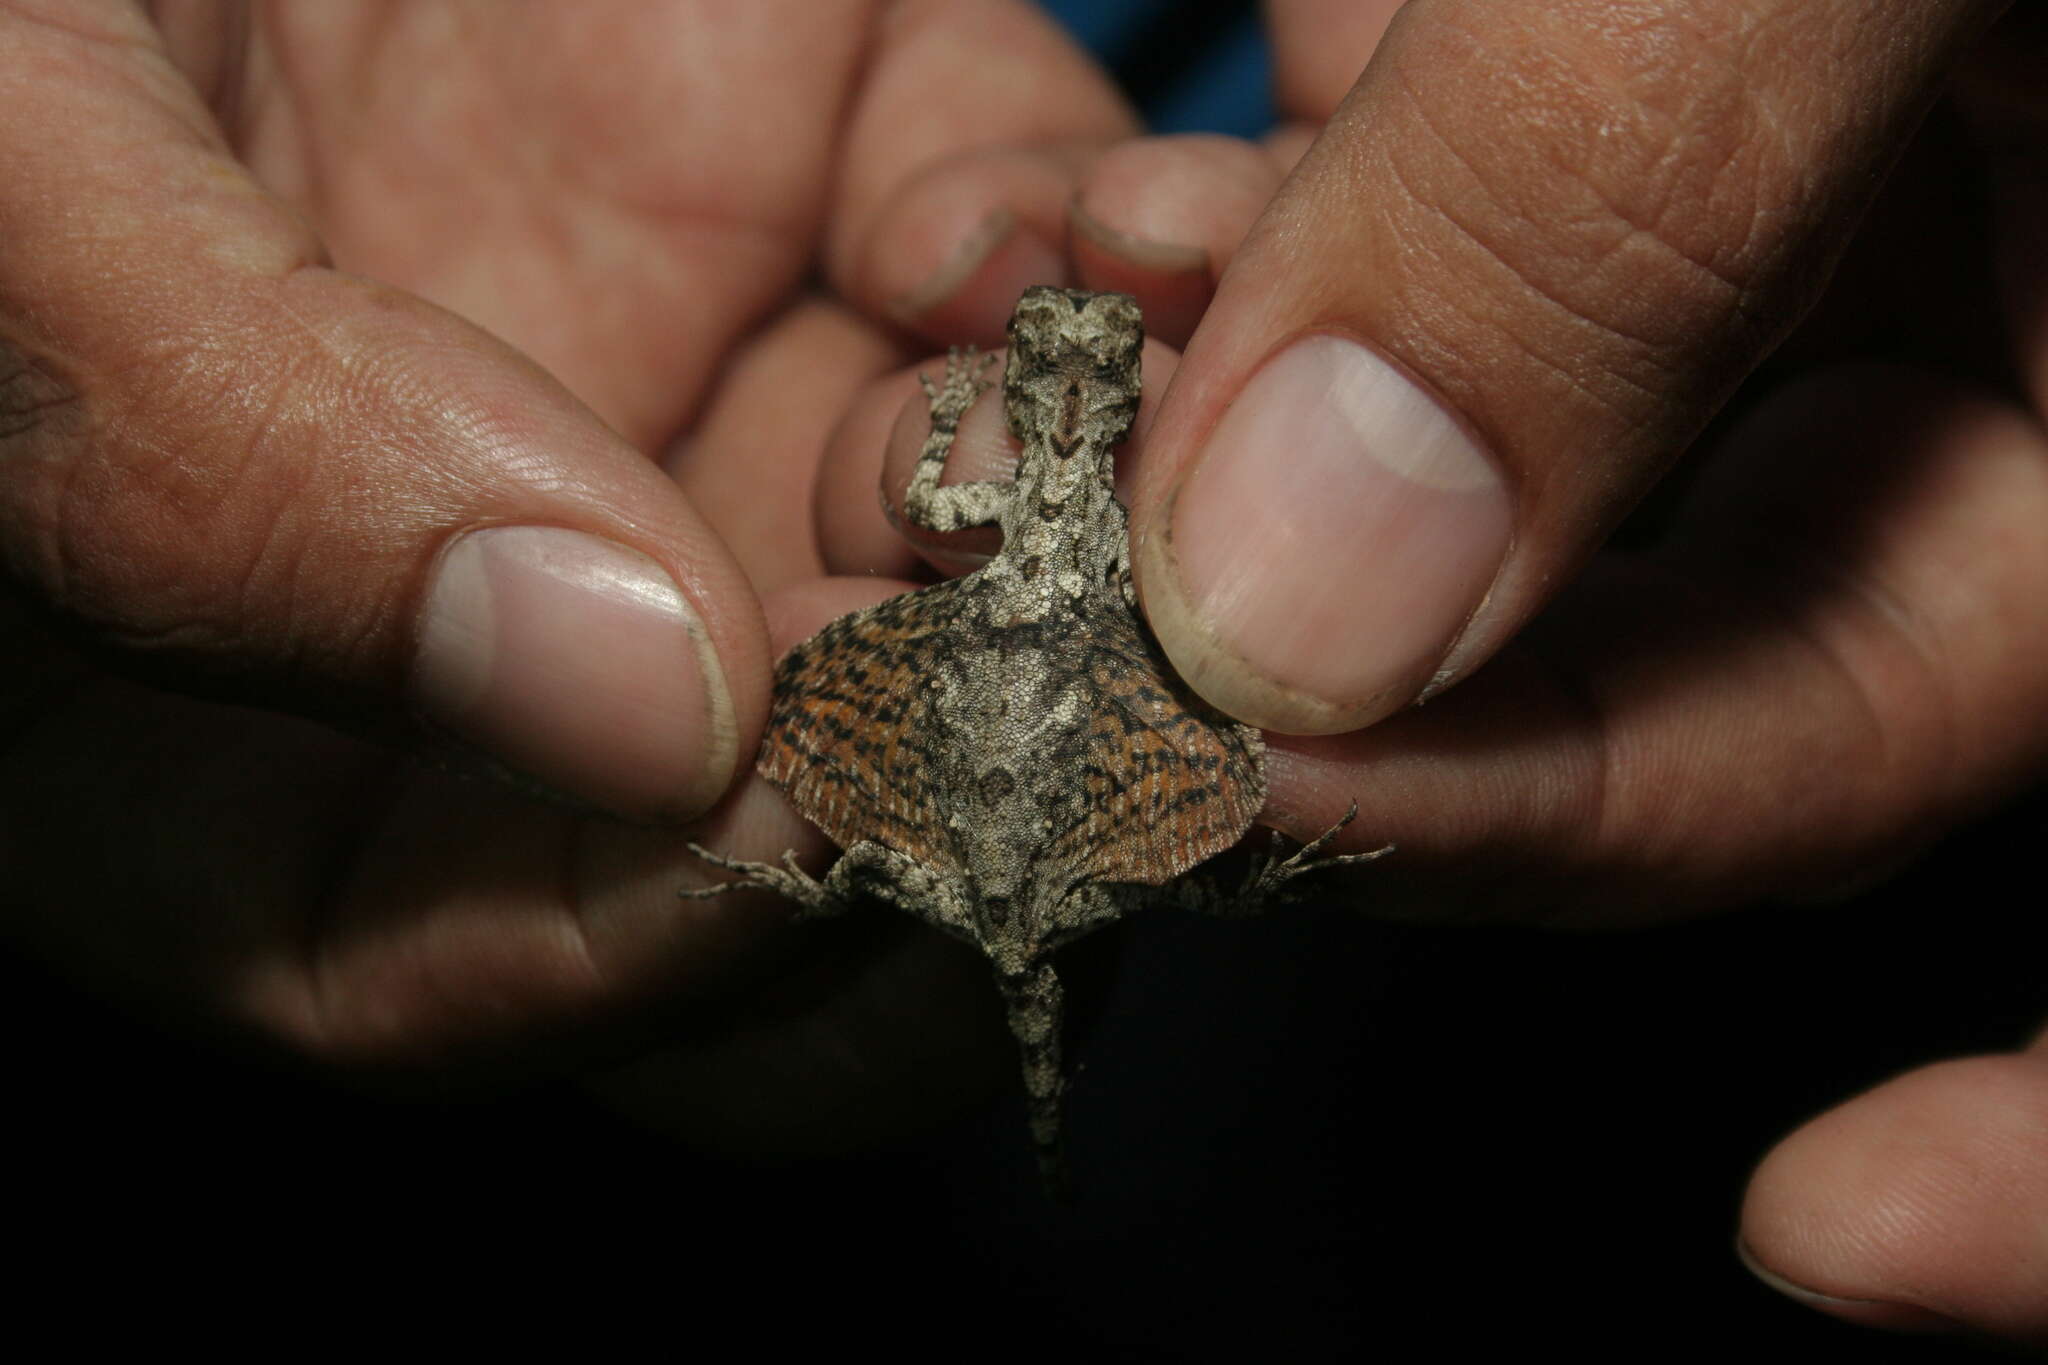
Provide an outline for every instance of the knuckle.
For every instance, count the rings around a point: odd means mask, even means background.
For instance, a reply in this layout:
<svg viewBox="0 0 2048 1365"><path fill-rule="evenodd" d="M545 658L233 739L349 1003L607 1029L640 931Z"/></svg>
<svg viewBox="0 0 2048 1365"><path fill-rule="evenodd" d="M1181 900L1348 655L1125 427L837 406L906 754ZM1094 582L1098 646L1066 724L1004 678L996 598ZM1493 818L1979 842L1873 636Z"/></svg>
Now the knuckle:
<svg viewBox="0 0 2048 1365"><path fill-rule="evenodd" d="M1787 244L1818 197L1782 98L1757 70L1764 41L1756 6L1672 4L1633 18L1605 5L1453 6L1391 50L1395 103L1416 136L1383 139L1402 160L1392 169L1427 213L1417 229L1439 254L1446 224L1479 269L1529 303L1507 322L1542 364L1583 376L1590 360L1616 383L1606 400L1633 410L1700 368L1702 339L1721 340L1729 358L1750 353L1768 321L1757 297L1787 277Z"/></svg>
<svg viewBox="0 0 2048 1365"><path fill-rule="evenodd" d="M58 439L60 434L75 428L81 415L77 392L50 370L0 342L0 468L4 468L11 454L28 448L35 442Z"/></svg>
<svg viewBox="0 0 2048 1365"><path fill-rule="evenodd" d="M116 375L68 385L21 385L26 399L3 408L1 444L0 529L13 575L86 642L151 663L228 678L240 671L289 665L307 610L307 556L315 515L306 485L331 407L318 388L241 338L217 338L153 348Z"/></svg>

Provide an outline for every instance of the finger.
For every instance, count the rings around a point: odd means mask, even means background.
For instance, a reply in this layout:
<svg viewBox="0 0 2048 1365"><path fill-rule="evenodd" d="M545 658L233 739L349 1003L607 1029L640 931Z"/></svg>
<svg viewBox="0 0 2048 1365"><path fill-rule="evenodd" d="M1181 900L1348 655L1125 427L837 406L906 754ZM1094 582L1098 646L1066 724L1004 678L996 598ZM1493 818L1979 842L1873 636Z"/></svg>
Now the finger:
<svg viewBox="0 0 2048 1365"><path fill-rule="evenodd" d="M1320 125L1296 122L1277 125L1260 139L1260 146L1265 153L1284 174L1290 173L1308 151L1320 129Z"/></svg>
<svg viewBox="0 0 2048 1365"><path fill-rule="evenodd" d="M2024 1053L1947 1062L1909 1072L1812 1121L1779 1144L1754 1174L1743 1205L1741 1243L1745 1260L1776 1288L1815 1309L1863 1325L1913 1331L1969 1330L2038 1347L2048 1344L2048 1051L2038 1046Z"/></svg>
<svg viewBox="0 0 2048 1365"><path fill-rule="evenodd" d="M977 149L943 161L903 188L900 196L877 211L868 247L847 286L852 298L914 334L934 343L963 342L986 346L999 343L1008 311L1025 288L1035 284L1065 284L1069 274L1063 251L1066 206L1088 157L1082 148Z"/></svg>
<svg viewBox="0 0 2048 1365"><path fill-rule="evenodd" d="M939 362L929 359L915 369L901 370L863 387L833 431L819 470L812 515L827 572L837 575L873 575L913 580L927 571L901 530L881 480L883 463L897 437L894 430L900 425L914 425L916 413L926 412L916 375L939 373ZM968 415L980 446L981 422L974 414L986 404L977 403ZM974 547L985 554L990 546L978 541ZM922 434L901 438L922 441Z"/></svg>
<svg viewBox="0 0 2048 1365"><path fill-rule="evenodd" d="M688 842L725 850L772 842L816 856L816 839L782 801L746 780L706 818L683 832L580 816L438 773L410 770L381 785L343 828L355 836L321 870L347 869L329 896L299 879L272 901L244 902L245 886L227 878L211 901L181 894L180 872L233 858L231 844L202 832L149 871L171 894L147 909L148 926L168 937L174 924L237 928L243 907L298 930L241 941L195 972L169 972L172 957L149 964L150 980L137 984L174 1004L210 1006L313 1059L383 1071L462 1064L549 1070L671 1036L677 1011L703 1013L774 978L803 954L783 910L736 896L699 901L678 893L720 879L688 852ZM312 840L286 839L294 862L314 863ZM116 864L137 871L131 854Z"/></svg>
<svg viewBox="0 0 2048 1365"><path fill-rule="evenodd" d="M2048 254L2042 251L2043 224L2048 224L2048 176L2044 176L2043 130L2048 128L2048 23L2036 7L2015 7L1976 52L1960 86L1960 101L1988 169L1988 184L1982 191L1989 202L1992 246L2006 324L2002 330L1986 328L2011 348L2010 363L2037 411L2048 412Z"/></svg>
<svg viewBox="0 0 2048 1365"><path fill-rule="evenodd" d="M918 374L937 376L944 364L937 359L871 384L833 435L820 484L820 537L834 572L909 575L919 556L944 573L959 574L980 566L1001 547L1001 533L991 526L941 534L918 526L902 514L902 500L921 449L931 430L929 403L918 386ZM941 478L941 485L1013 479L1021 448L1009 429L998 385L982 396L961 419ZM1143 357L1143 389L1131 436L1118 448L1114 464L1119 496L1126 498L1143 456L1144 434L1178 357L1170 348L1148 340Z"/></svg>
<svg viewBox="0 0 2048 1365"><path fill-rule="evenodd" d="M761 715L768 663L757 606L737 565L661 472L513 351L418 300L330 270L296 214L251 182L128 7L76 6L72 27L0 20L9 69L26 75L0 88L0 199L12 245L0 263L0 433L9 478L0 483L0 549L15 590L120 669L186 690L245 699L374 730L427 733L480 754L485 765L601 805L642 815L683 815L707 808L729 784Z"/></svg>
<svg viewBox="0 0 2048 1365"><path fill-rule="evenodd" d="M1838 371L1787 389L1731 434L1665 544L1641 556L1606 555L1484 672L1430 705L1350 736L1281 741L1274 749L1273 802L1287 828L1314 833L1358 798L1352 840L1396 843L1401 851L1358 885L1373 906L1413 902L1435 914L1547 916L1572 924L1633 924L1766 897L1827 898L1882 876L1964 816L2037 774L2048 755L2048 657L2032 645L2047 631L2048 436L2032 416L1970 387L1888 366Z"/></svg>
<svg viewBox="0 0 2048 1365"><path fill-rule="evenodd" d="M1861 5L1769 0L1702 13L1679 3L1650 7L1623 34L1600 22L1607 5L1444 2L1404 10L1354 91L1231 262L1164 405L1134 519L1134 550L1147 612L1174 664L1198 691L1237 716L1283 732L1335 733L1363 726L1457 681L1500 647L1576 567L1816 293L1831 259L1954 57L1997 7L1957 2L1919 5L1879 30Z"/></svg>
<svg viewBox="0 0 2048 1365"><path fill-rule="evenodd" d="M0 687L9 740L0 750L0 878L11 889L5 935L122 998L183 1017L217 1019L324 1062L388 1070L467 1063L491 1071L547 1069L673 1040L689 1020L704 1021L789 974L819 975L822 949L790 930L788 908L746 895L686 900L677 892L721 877L686 851L686 839L741 856L826 855L823 837L754 774L687 834L586 817L431 770L301 719L179 697L93 672L12 619L0 622L13 664ZM803 585L769 604L777 644L793 643L853 601ZM852 585L872 598L892 585Z"/></svg>
<svg viewBox="0 0 2048 1365"><path fill-rule="evenodd" d="M1064 283L1065 211L1081 169L1094 148L1136 131L1135 116L1081 50L1039 10L1006 0L920 1L897 6L880 30L861 100L844 139L841 179L827 242L828 273L841 292L873 314L888 316L934 341L996 344L1016 298L1027 284Z"/></svg>
<svg viewBox="0 0 2048 1365"><path fill-rule="evenodd" d="M1283 117L1319 127L1335 113L1377 49L1403 0L1269 0L1268 7L1275 103Z"/></svg>
<svg viewBox="0 0 2048 1365"><path fill-rule="evenodd" d="M1260 146L1224 137L1188 136L1133 140L1106 151L1089 169L1070 210L1072 252L1080 283L1086 288L1132 294L1142 306L1147 334L1177 347L1185 345L1213 292L1215 280L1280 182L1284 168Z"/></svg>
<svg viewBox="0 0 2048 1365"><path fill-rule="evenodd" d="M814 518L823 452L844 410L883 373L909 359L903 350L840 304L816 298L803 302L737 351L727 365L716 396L693 431L670 450L664 462L682 490L741 563L758 593L819 576L824 571ZM872 480L866 497L873 502Z"/></svg>

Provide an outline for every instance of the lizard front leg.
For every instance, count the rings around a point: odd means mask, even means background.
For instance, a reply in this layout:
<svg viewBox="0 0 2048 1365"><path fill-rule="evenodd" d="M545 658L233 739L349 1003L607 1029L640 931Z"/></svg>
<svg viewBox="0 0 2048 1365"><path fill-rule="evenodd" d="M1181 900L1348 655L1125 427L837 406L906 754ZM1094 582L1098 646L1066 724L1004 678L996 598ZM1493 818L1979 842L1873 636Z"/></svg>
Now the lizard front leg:
<svg viewBox="0 0 2048 1365"><path fill-rule="evenodd" d="M1014 482L985 481L941 487L939 482L960 422L975 400L992 385L983 375L996 357L980 354L971 348L949 352L944 380L937 386L925 375L918 376L930 403L931 433L924 444L904 498L903 510L910 523L931 531L948 532L996 522L1014 491Z"/></svg>

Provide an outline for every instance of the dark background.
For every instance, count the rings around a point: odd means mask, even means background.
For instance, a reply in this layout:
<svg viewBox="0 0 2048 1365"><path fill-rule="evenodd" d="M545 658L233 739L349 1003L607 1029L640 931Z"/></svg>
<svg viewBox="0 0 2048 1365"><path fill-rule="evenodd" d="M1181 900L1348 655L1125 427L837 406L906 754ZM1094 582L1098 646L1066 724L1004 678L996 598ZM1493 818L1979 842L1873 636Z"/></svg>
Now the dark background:
<svg viewBox="0 0 2048 1365"><path fill-rule="evenodd" d="M0 962L12 1172L3 1197L12 1244L35 1264L9 1286L17 1314L61 1312L83 1341L120 1328L171 1341L238 1338L270 1314L289 1315L289 1336L260 1339L291 1354L338 1331L378 1331L410 1344L395 1305L436 1305L439 1330L483 1339L540 1317L582 1318L595 1345L626 1319L664 1323L677 1356L737 1333L749 1355L867 1351L996 1359L1392 1357L1552 1348L1586 1360L1717 1358L1764 1346L1828 1359L1932 1361L1977 1356L1972 1347L1849 1329L1782 1300L1747 1276L1730 1249L1745 1174L1774 1139L1808 1115L1916 1062L2016 1045L2040 1022L2044 936L2037 874L2048 796L2037 792L1958 833L1883 889L1826 911L1761 909L1649 933L1604 938L1386 928L1335 907L1234 924L1167 915L1140 919L1100 954L1107 990L1078 1028L1071 1128L1081 1200L1055 1207L1038 1192L1014 1095L899 1148L852 1160L753 1167L693 1154L616 1119L568 1085L479 1101L381 1100L165 1033L10 959ZM1264 92L1241 5L1071 6L1164 126L1256 131Z"/></svg>
<svg viewBox="0 0 2048 1365"><path fill-rule="evenodd" d="M1759 910L1626 937L1390 929L1340 909L1309 909L1238 923L1162 914L1138 919L1112 953L1107 995L1078 1032L1070 1133L1081 1198L1060 1208L1039 1193L1014 1095L900 1148L855 1160L749 1167L695 1155L614 1119L569 1085L476 1102L381 1101L175 1039L11 963L0 978L10 1056L11 1239L65 1284L112 1285L235 1316L283 1298L374 1321L393 1293L489 1298L530 1283L515 1307L676 1313L677 1348L737 1329L768 1352L871 1346L995 1359L1339 1358L1423 1333L1441 1350L1514 1350L1557 1342L1581 1360L1707 1357L1765 1345L1837 1359L1934 1361L1977 1355L1965 1346L1841 1327L1752 1282L1730 1251L1746 1171L1777 1136L1812 1112L1921 1060L2016 1045L2039 1020L2043 932L2034 867L2048 820L2039 794L1956 835L1881 891L1826 911Z"/></svg>

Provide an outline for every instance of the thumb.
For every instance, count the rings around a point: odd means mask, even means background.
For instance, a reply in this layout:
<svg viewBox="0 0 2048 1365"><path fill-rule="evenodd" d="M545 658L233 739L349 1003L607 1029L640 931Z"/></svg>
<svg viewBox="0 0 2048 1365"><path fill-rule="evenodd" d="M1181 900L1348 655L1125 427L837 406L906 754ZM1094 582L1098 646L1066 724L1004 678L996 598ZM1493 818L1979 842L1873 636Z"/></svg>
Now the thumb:
<svg viewBox="0 0 2048 1365"><path fill-rule="evenodd" d="M1709 8L1678 0L1633 5L1625 25L1605 0L1439 0L1402 9L1361 78L1234 257L1159 409L1134 510L1134 553L1147 613L1179 672L1215 704L1266 729L1313 735L1355 730L1455 681L1493 653L1573 571L1806 307L1949 63L2001 6L1950 0L1884 10L1837 0L1766 0Z"/></svg>
<svg viewBox="0 0 2048 1365"><path fill-rule="evenodd" d="M742 735L757 725L767 666L760 611L733 560L668 479L517 352L420 300L332 270L303 222L240 167L135 10L74 6L70 24L0 19L0 226L0 559L13 589L65 633L117 668L175 688L301 712L363 730L419 734L479 754L487 765L624 813L678 817L709 806L732 780Z"/></svg>

